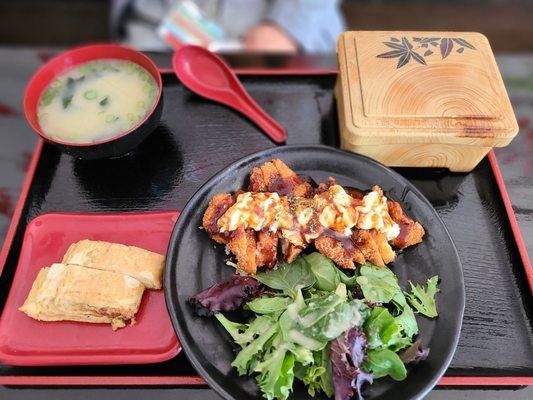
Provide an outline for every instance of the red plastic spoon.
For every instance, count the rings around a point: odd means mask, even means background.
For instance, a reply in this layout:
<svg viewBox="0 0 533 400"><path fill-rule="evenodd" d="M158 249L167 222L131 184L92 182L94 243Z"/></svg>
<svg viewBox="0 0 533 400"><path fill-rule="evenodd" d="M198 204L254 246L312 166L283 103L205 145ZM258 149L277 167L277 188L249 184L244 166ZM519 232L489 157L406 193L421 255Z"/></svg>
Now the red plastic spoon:
<svg viewBox="0 0 533 400"><path fill-rule="evenodd" d="M226 105L242 113L256 124L276 143L283 143L286 139L286 130L265 112L250 96L240 82L236 75L225 63L220 57L202 47L189 45L182 47L176 51L173 57L173 68L180 81L192 91L201 96Z"/></svg>

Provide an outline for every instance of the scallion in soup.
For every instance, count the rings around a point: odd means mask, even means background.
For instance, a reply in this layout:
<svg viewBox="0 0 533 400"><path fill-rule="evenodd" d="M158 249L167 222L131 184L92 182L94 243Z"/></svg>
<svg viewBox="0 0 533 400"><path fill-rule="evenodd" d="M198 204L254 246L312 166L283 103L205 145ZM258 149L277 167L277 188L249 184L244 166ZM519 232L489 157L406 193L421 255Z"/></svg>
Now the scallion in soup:
<svg viewBox="0 0 533 400"><path fill-rule="evenodd" d="M43 132L48 136L69 142L90 143L117 135L131 128L140 122L153 106L157 93L157 85L153 77L145 69L134 63L122 60L106 59L84 63L54 79L42 94L37 111L39 124Z"/></svg>

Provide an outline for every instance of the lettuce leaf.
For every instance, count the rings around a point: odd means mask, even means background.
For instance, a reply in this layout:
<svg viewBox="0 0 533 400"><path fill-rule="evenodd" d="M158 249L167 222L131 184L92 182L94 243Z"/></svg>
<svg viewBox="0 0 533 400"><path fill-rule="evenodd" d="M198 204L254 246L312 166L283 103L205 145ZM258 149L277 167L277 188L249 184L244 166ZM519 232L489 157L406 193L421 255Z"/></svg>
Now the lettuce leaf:
<svg viewBox="0 0 533 400"><path fill-rule="evenodd" d="M394 351L397 351L411 344L410 338L404 336L402 327L386 308L382 307L374 307L370 315L366 320L364 326L364 332L368 341L368 348L372 349L379 348L388 348Z"/></svg>
<svg viewBox="0 0 533 400"><path fill-rule="evenodd" d="M329 397L334 395L331 365L330 350L329 346L325 346L322 350L313 352L313 362L306 366L299 364L296 365L295 372L296 377L302 381L307 386L309 395L314 398L318 392L322 391Z"/></svg>
<svg viewBox="0 0 533 400"><path fill-rule="evenodd" d="M290 298L282 296L271 297L267 296L260 297L262 298L257 298L245 304L244 308L252 311L258 314L270 314L281 311L285 310L292 301Z"/></svg>
<svg viewBox="0 0 533 400"><path fill-rule="evenodd" d="M295 367L298 363L303 366L309 366L315 361L311 351L301 346L283 340L282 334L278 331L272 340L269 350L265 352L262 361L255 366L254 371L260 373L256 378L264 396L268 399L287 399L292 390L295 373Z"/></svg>
<svg viewBox="0 0 533 400"><path fill-rule="evenodd" d="M352 327L342 335L330 343L333 384L334 390L336 400L347 400L351 398L355 395L356 399L363 399L361 391L364 383L367 382L371 384L373 380L372 374L362 370L361 366L366 357L365 353L367 345L366 338L363 332L359 331L356 327Z"/></svg>
<svg viewBox="0 0 533 400"><path fill-rule="evenodd" d="M319 290L328 291L335 291L340 281L340 275L337 273L338 269L333 262L333 261L319 253L312 253L304 257L304 259L309 266L316 279L313 286Z"/></svg>
<svg viewBox="0 0 533 400"><path fill-rule="evenodd" d="M403 329L406 335L410 338L418 333L418 325L415 316L404 295L393 272L387 268L380 268L368 263L361 267L360 271L360 275L357 279L357 282L360 286L366 301L373 303L380 304L392 303L396 307L395 317L396 321Z"/></svg>
<svg viewBox="0 0 533 400"><path fill-rule="evenodd" d="M260 282L249 276L233 275L230 279L223 282L217 283L205 289L201 292L189 298L189 302L193 307L196 314L200 316L209 316L215 313L233 311L237 309L246 301L253 298L262 296L265 292L265 288Z"/></svg>
<svg viewBox="0 0 533 400"><path fill-rule="evenodd" d="M291 351L295 357L296 362L303 366L307 366L311 365L314 361L314 352L307 348L303 346L293 343L289 342L285 342L285 346L287 347L287 350Z"/></svg>
<svg viewBox="0 0 533 400"><path fill-rule="evenodd" d="M240 351L231 365L236 368L240 375L244 375L252 372L259 358L268 346L267 345L270 339L276 334L278 327L276 323L273 323L269 328L248 344Z"/></svg>
<svg viewBox="0 0 533 400"><path fill-rule="evenodd" d="M403 292L394 273L387 268L380 268L368 263L361 267L359 273L349 276L340 271L332 261L318 253L300 257L291 264L282 264L276 269L257 274L256 279L237 275L228 281L212 286L189 300L203 315L214 313L217 319L241 349L232 363L240 375L256 374L257 381L266 400L287 399L291 393L295 377L306 385L310 397L323 392L329 397L335 395L335 400L362 399L361 389L365 383L387 375L396 380L404 380L407 372L404 364L425 359L430 349L422 348L419 340L412 343L413 338L419 331L413 308L424 315L436 315L435 299L438 277L431 278L426 289L411 283L411 294ZM232 322L219 311L234 310L244 304L244 308L254 313L256 317L246 323Z"/></svg>
<svg viewBox="0 0 533 400"><path fill-rule="evenodd" d="M355 273L353 276L349 276L339 269L337 269L337 273L339 276L341 282L345 284L347 288L351 289L355 289L357 286L356 278L357 280L357 276Z"/></svg>
<svg viewBox="0 0 533 400"><path fill-rule="evenodd" d="M304 334L299 323L299 312L307 307L302 293L300 289L298 289L294 300L281 315L279 319L279 329L285 341L295 343L305 347L313 351L320 350L324 347L325 343L324 343Z"/></svg>
<svg viewBox="0 0 533 400"><path fill-rule="evenodd" d="M368 307L358 300L347 301L346 286L340 282L335 293L325 292L319 292L305 301L302 295L298 295L296 301L290 305L280 318L280 327L286 340L295 342L316 351L322 349L328 341L336 338L342 333L354 325L361 325L368 311Z"/></svg>
<svg viewBox="0 0 533 400"><path fill-rule="evenodd" d="M263 361L257 364L254 371L260 373L257 377L257 381L265 397L269 400L277 399L286 400L292 391L294 376L295 355L289 351L284 346L276 347L273 346L269 352L265 354Z"/></svg>
<svg viewBox="0 0 533 400"><path fill-rule="evenodd" d="M395 352L388 349L374 349L367 351L367 359L364 361L363 366L365 370L373 373L375 379L389 375L393 380L400 381L406 378L407 372L404 364L400 358Z"/></svg>
<svg viewBox="0 0 533 400"><path fill-rule="evenodd" d="M308 265L302 257L300 257L290 264L286 263L281 264L275 269L259 273L254 277L259 281L271 288L283 291L287 295L293 298L295 298L299 289L303 289L312 286L315 282L315 277Z"/></svg>
<svg viewBox="0 0 533 400"><path fill-rule="evenodd" d="M406 301L405 297L400 292L400 301L394 303L399 310L399 314L395 318L398 323L402 326L406 335L410 338L419 333L418 325L413 311Z"/></svg>
<svg viewBox="0 0 533 400"><path fill-rule="evenodd" d="M221 313L217 313L215 316L219 322L220 322L236 343L243 347L254 340L259 335L268 329L271 325L276 323L276 319L266 315L259 316L253 320L248 324L242 324L233 322L229 320Z"/></svg>
<svg viewBox="0 0 533 400"><path fill-rule="evenodd" d="M430 318L438 317L438 315L436 307L435 296L439 291L437 284L439 279L438 274L427 280L427 290L424 290L423 287L418 284L413 284L410 280L411 292L413 293L405 293L405 295L412 306L420 313Z"/></svg>
<svg viewBox="0 0 533 400"><path fill-rule="evenodd" d="M223 326L230 335L235 342L239 343L244 331L248 329L248 324L244 324L231 321L222 314L218 312L215 317Z"/></svg>
<svg viewBox="0 0 533 400"><path fill-rule="evenodd" d="M320 253L316 252L303 257L308 264L315 276L316 280L313 286L319 290L330 291L334 291L341 282L351 289L356 287L356 275L350 277L343 272L335 265L333 261Z"/></svg>
<svg viewBox="0 0 533 400"><path fill-rule="evenodd" d="M396 277L390 269L386 268L379 268L368 263L360 267L360 275L356 279L362 290L365 298L368 302L381 304L384 303L389 303L401 290Z"/></svg>

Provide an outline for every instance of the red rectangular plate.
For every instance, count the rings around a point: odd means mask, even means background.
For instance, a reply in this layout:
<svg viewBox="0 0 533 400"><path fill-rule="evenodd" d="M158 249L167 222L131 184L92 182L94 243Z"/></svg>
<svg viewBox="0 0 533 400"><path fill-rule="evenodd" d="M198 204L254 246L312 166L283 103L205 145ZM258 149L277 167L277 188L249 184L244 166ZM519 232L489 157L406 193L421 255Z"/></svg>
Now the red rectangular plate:
<svg viewBox="0 0 533 400"><path fill-rule="evenodd" d="M152 363L165 361L177 355L181 349L171 324L166 308L163 290L146 290L136 317L136 325L113 331L109 324L95 324L65 321L57 322L43 322L32 319L17 309L23 304L40 269L60 261L71 243L84 239L101 240L136 246L162 254L166 254L169 238L178 214L178 212L153 212L109 214L43 214L30 222L25 232L20 258L8 298L0 320L0 361L7 364L30 366L59 365L100 365Z"/></svg>

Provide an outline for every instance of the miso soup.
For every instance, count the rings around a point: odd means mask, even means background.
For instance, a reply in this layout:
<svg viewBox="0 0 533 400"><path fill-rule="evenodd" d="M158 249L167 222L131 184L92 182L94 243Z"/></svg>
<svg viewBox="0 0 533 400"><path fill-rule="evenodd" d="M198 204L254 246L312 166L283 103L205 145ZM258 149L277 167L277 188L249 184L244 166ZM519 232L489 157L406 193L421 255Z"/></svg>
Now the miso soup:
<svg viewBox="0 0 533 400"><path fill-rule="evenodd" d="M89 143L115 136L137 125L146 115L154 104L158 90L156 81L145 69L132 62L112 59L105 59L85 63L59 76L51 82L41 96L37 111L39 124L43 132L48 136L68 142Z"/></svg>

